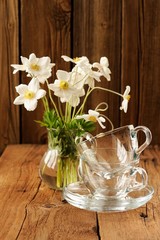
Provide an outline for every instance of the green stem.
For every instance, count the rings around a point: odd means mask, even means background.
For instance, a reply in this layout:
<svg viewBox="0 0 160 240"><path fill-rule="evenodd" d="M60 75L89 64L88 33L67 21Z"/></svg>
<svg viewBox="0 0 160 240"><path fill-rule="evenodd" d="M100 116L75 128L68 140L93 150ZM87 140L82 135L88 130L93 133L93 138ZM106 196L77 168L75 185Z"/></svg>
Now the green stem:
<svg viewBox="0 0 160 240"><path fill-rule="evenodd" d="M43 167L41 171L42 177L44 173L46 168L47 164L44 163Z"/></svg>
<svg viewBox="0 0 160 240"><path fill-rule="evenodd" d="M76 114L77 116L80 111L82 112L83 110L88 97L94 90L98 89L108 92L115 94L122 97L123 99L123 95L119 93L112 90L100 87L95 87L93 88L89 91L87 93L81 106L78 110Z"/></svg>
<svg viewBox="0 0 160 240"><path fill-rule="evenodd" d="M68 104L68 115L67 113L68 116L67 121L69 122L71 119L71 111L72 107Z"/></svg>
<svg viewBox="0 0 160 240"><path fill-rule="evenodd" d="M77 116L80 112L81 110L81 114L82 113L86 102L89 95L90 90L90 86L88 89L85 97L82 104L81 105L81 106L78 110L76 114Z"/></svg>
<svg viewBox="0 0 160 240"><path fill-rule="evenodd" d="M46 96L42 98L42 100L45 111L48 111L49 109L48 102Z"/></svg>
<svg viewBox="0 0 160 240"><path fill-rule="evenodd" d="M60 188L61 188L61 187L62 183L61 185L62 173L61 175L62 171L62 165L61 158L59 158L57 162L57 187Z"/></svg>
<svg viewBox="0 0 160 240"><path fill-rule="evenodd" d="M69 122L71 119L71 110L72 108L69 103L66 103L65 112L65 122Z"/></svg>
<svg viewBox="0 0 160 240"><path fill-rule="evenodd" d="M76 182L77 180L77 174L78 160L76 159L71 159L66 157L66 158L61 157L58 159L57 166L57 188L62 188L73 182Z"/></svg>
<svg viewBox="0 0 160 240"><path fill-rule="evenodd" d="M49 97L52 103L57 114L57 116L61 117L60 116L58 110L54 101L51 94L51 89L50 91L48 80L46 80L47 85L48 89Z"/></svg>
<svg viewBox="0 0 160 240"><path fill-rule="evenodd" d="M58 97L58 102L59 112L62 119L64 119L64 118L61 105L60 100Z"/></svg>
<svg viewBox="0 0 160 240"><path fill-rule="evenodd" d="M66 101L65 108L65 123L67 121L67 117L68 109L68 103Z"/></svg>
<svg viewBox="0 0 160 240"><path fill-rule="evenodd" d="M76 107L73 108L72 119L73 119L76 113Z"/></svg>

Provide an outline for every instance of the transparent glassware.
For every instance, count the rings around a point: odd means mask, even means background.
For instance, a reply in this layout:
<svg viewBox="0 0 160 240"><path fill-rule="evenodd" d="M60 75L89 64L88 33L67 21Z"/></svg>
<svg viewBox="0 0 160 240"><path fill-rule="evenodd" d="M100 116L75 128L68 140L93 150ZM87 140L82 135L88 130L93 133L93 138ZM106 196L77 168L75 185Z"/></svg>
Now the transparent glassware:
<svg viewBox="0 0 160 240"><path fill-rule="evenodd" d="M78 181L78 168L79 160L77 154L76 145L73 137L73 140L71 135L70 137L70 144L68 148L66 146L67 146L67 142L66 142L65 149L62 149L62 144L58 144L61 140L60 138L57 142L57 138L54 138L53 130L49 130L48 133L48 148L41 160L39 168L39 174L41 178L49 187L53 189L57 189L61 190L62 189L69 184ZM70 152L72 148L72 152L70 154Z"/></svg>
<svg viewBox="0 0 160 240"><path fill-rule="evenodd" d="M113 173L113 169L109 169L108 167L108 163L106 164L101 165L100 162L96 165L88 164L88 162L82 161L80 169L79 167L79 172L82 180L92 195L96 198L105 198L109 199L111 198L113 199L122 198L126 197L129 193L136 190L137 191L142 189L146 187L148 183L148 176L146 172L143 168L132 166L131 165L119 171Z"/></svg>
<svg viewBox="0 0 160 240"><path fill-rule="evenodd" d="M96 151L96 149L104 148L115 149L115 148L120 152L124 150L130 152L130 151L134 151L135 157L138 158L138 157L141 153L150 143L152 139L152 135L150 130L147 127L143 126L139 126L135 127L132 125L127 125L122 127L114 129L114 130L98 134L99 135L93 136L90 134L86 134L86 136L84 136L84 140L83 138L78 145L78 151L80 155L86 150L89 149ZM145 140L140 146L139 141L138 132L143 132L145 137Z"/></svg>
<svg viewBox="0 0 160 240"><path fill-rule="evenodd" d="M84 209L96 211L124 211L137 208L137 207L141 206L147 202L152 198L154 191L152 187L148 185L148 176L146 172L143 168L138 167L140 159L140 153L150 144L152 137L150 130L143 126L134 127L133 125L128 125L108 132L99 134L94 137L88 133L78 141L77 148L79 153L80 159L78 171L79 171L80 180L75 183L72 183L65 187L63 193L64 198L71 204L77 207ZM138 135L139 130L143 132L145 136L144 142L139 146Z"/></svg>
<svg viewBox="0 0 160 240"><path fill-rule="evenodd" d="M64 188L63 192L63 196L66 201L72 205L79 208L92 211L101 212L121 212L130 210L135 209L147 203L152 197L154 193L154 191L153 187L148 185L142 189L137 191L133 191L129 193L127 197L121 198L112 199L104 198L98 197L100 198L96 198L91 194L89 190L83 182L79 181L78 182L69 184L69 185Z"/></svg>

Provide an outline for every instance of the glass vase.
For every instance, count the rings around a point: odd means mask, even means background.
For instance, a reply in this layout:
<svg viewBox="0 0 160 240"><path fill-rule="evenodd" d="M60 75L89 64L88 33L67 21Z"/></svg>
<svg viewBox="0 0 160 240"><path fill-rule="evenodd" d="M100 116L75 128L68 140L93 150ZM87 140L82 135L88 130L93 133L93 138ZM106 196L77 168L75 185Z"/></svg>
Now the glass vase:
<svg viewBox="0 0 160 240"><path fill-rule="evenodd" d="M68 133L63 135L62 134L63 138L58 138L54 136L54 131L49 129L48 134L48 148L40 162L39 172L40 176L44 183L46 183L50 188L55 189L61 190L64 187L71 183L78 181L78 170L77 172L79 161L78 159L76 145L74 139L74 135L68 132Z"/></svg>

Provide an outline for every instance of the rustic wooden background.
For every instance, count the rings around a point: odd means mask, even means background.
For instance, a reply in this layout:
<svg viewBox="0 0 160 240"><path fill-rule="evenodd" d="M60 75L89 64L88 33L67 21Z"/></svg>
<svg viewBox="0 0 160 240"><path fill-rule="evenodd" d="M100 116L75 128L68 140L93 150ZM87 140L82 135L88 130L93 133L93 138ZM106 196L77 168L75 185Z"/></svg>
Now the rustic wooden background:
<svg viewBox="0 0 160 240"><path fill-rule="evenodd" d="M33 121L42 118L43 108L40 103L38 107L34 112L28 112L22 107L13 105L13 101L17 95L15 91L15 86L21 82L25 82L25 75L21 74L13 75L10 64L19 62L19 56L28 56L33 52L39 57L46 55L50 56L53 62L57 63L56 69L67 69L70 67L62 61L60 57L63 54L75 57L85 55L89 58L91 62L98 61L101 56L107 56L109 60L112 80L109 84L109 87L123 93L126 85L131 85L131 98L127 115L119 110L121 99L105 93L96 92L96 98L93 94L87 106L92 108L99 101L106 99L111 107L109 108L108 113L113 122L115 127L128 124L141 125L145 125L152 131L153 137L152 144L160 144L160 86L159 82L160 70L160 0L54 0L36 0L32 1L24 0L0 0L0 110L0 152L2 152L7 144L14 143L43 143L45 140L45 130Z"/></svg>

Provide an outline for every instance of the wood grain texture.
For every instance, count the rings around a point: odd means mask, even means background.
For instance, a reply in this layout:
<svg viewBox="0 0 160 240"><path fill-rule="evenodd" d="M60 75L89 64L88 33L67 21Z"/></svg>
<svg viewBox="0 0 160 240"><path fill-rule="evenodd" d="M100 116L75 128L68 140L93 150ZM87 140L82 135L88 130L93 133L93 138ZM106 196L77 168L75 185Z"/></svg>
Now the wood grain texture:
<svg viewBox="0 0 160 240"><path fill-rule="evenodd" d="M122 51L121 60L121 90L123 93L125 86L130 85L131 87L131 97L127 114L121 112L121 125L127 125L131 123L136 126L138 123L138 118L140 113L139 111L140 97L139 93L140 79L140 63L142 56L141 48L142 44L142 40L141 36L144 34L141 31L141 26L140 22L141 16L140 1L137 0L133 2L132 0L127 1L123 0L122 3Z"/></svg>
<svg viewBox="0 0 160 240"><path fill-rule="evenodd" d="M70 0L65 1L57 0L37 0L28 2L28 0L21 0L21 55L28 57L31 52L35 53L37 57L48 56L51 58L52 62L56 63L56 67L53 70L53 75L50 81L54 81L55 77L55 73L57 69L68 69L70 66L61 59L61 55L70 55L70 25L71 5ZM32 143L43 142L44 136L46 130L41 128L34 120L42 120L43 113L44 109L40 100L38 107L34 112L27 112L26 109L22 108L22 127L21 131L23 143ZM22 75L22 82L26 82L26 76L27 75Z"/></svg>
<svg viewBox="0 0 160 240"><path fill-rule="evenodd" d="M160 177L159 173L160 169L160 147L152 147L146 149L143 153L141 157L140 166L146 169L148 175L149 183L153 187L155 192L152 199L145 205L135 210L119 213L105 214L107 213L99 213L98 216L101 235L101 240L111 239L125 240L123 239L132 240L136 240L134 239L143 240L158 240L160 236L160 227L159 229L160 221L160 203L159 196L160 186L159 181L160 183Z"/></svg>
<svg viewBox="0 0 160 240"><path fill-rule="evenodd" d="M141 26L142 30L141 30L143 38L142 41L142 55L140 68L141 70L141 75L139 93L140 93L139 116L138 123L143 124L149 127L153 134L153 139L152 144L159 144L160 124L159 125L160 119L160 97L159 99L160 91L159 82L160 70L159 66L160 56L160 34L159 25L160 17L159 13L160 9L160 1L151 1L142 1L141 20Z"/></svg>
<svg viewBox="0 0 160 240"><path fill-rule="evenodd" d="M99 85L105 88L109 88L116 91L120 91L120 79L121 75L120 71L121 65L121 1L114 1L110 0L106 1L100 1L84 0L80 1L76 0L73 3L73 56L82 56L84 55L88 57L91 63L100 60L100 57L104 56L108 57L111 71L111 82L107 82L104 78ZM116 96L109 93L97 90L90 98L87 105L87 109L95 109L98 104L105 101L109 104L109 108L105 114L110 117L115 127L119 125L119 119L120 115L119 108L119 103L120 99ZM100 128L97 128L97 132L102 131ZM110 127L109 125L106 127Z"/></svg>
<svg viewBox="0 0 160 240"><path fill-rule="evenodd" d="M3 157L1 157L0 168L0 199L1 199L0 203L1 221L0 219L1 224L0 224L3 228L0 233L0 239L16 239L17 236L20 230L26 215L26 207L28 203L32 200L37 192L38 187L40 183L40 179L36 173L38 170L38 164L39 160L42 156L43 149L39 149L35 146L26 146L22 147L18 146L11 146L6 149L3 154Z"/></svg>
<svg viewBox="0 0 160 240"><path fill-rule="evenodd" d="M27 112L23 107L13 106L13 101L17 95L15 91L15 86L21 82L28 83L28 78L23 74L12 75L11 63L19 63L19 55L28 57L30 53L34 52L38 57L49 56L56 65L53 71L53 76L49 81L55 80L55 74L57 69L61 69L70 70L70 65L64 62L60 57L64 54L75 57L85 55L89 58L91 62L98 61L101 56L108 56L111 72L111 82L102 81L100 85L123 93L126 85L131 85L131 97L127 114L118 110L122 99L107 93L99 91L95 92L91 95L87 104L87 109L94 108L101 102L105 100L109 105L109 109L105 112L113 122L115 127L128 124L141 125L145 125L151 129L153 136L152 144L160 144L160 140L159 136L160 132L160 96L159 80L160 70L159 66L160 54L160 32L159 28L160 16L160 1L142 0L80 0L36 0L32 1L22 0L4 1L0 1L0 49L1 53L0 58L0 87L1 91L0 98L1 102L0 107L0 153L2 153L7 144L20 142L27 143L42 143L46 141L46 131L33 121L42 119L43 107L40 100L37 109L33 112ZM97 127L97 132L102 131L101 127Z"/></svg>
<svg viewBox="0 0 160 240"><path fill-rule="evenodd" d="M1 51L0 58L0 99L0 155L8 143L18 143L19 141L20 128L19 125L19 110L13 106L13 101L16 95L15 86L19 84L19 77L13 76L12 71L10 64L14 62L19 62L19 51L18 44L19 38L18 33L19 29L18 14L18 0L14 0L12 1L0 1L0 53Z"/></svg>
<svg viewBox="0 0 160 240"><path fill-rule="evenodd" d="M126 116L126 118L122 118L121 123L123 125L128 124L129 122L135 125L144 125L150 128L153 134L153 144L159 143L159 139L160 125L158 124L160 121L160 107L159 94L160 94L159 81L160 69L156 66L160 59L160 31L158 30L159 26L160 17L158 13L160 9L160 1L130 1L132 0L126 1L124 0L122 6L123 6L122 11L122 76L121 81L123 87L128 84L131 86L131 100L129 104L129 110ZM155 128L155 123L158 125Z"/></svg>
<svg viewBox="0 0 160 240"><path fill-rule="evenodd" d="M47 195L43 193L45 191L40 189L39 193L34 201L28 205L27 210L27 215L21 231L19 235L18 239L28 239L28 237L31 239L40 239L45 240L49 239L60 240L64 240L77 239L84 240L85 238L91 240L98 240L96 229L96 214L86 211L79 209L75 209L74 207L70 206L66 203L61 203L63 202L57 200L51 191L46 191L50 194L50 199L44 200L42 198ZM43 201L39 203L40 196ZM28 233L28 229L31 229L29 235Z"/></svg>
<svg viewBox="0 0 160 240"><path fill-rule="evenodd" d="M0 160L0 217L0 226L2 226L0 233L0 239L7 240L15 239L20 240L30 239L53 240L66 240L75 239L84 240L85 238L88 240L98 240L97 229L96 213L82 210L73 207L68 204L61 201L61 192L55 192L42 183L38 175L38 168L40 160L45 151L48 146L42 145L10 145L5 150Z"/></svg>
<svg viewBox="0 0 160 240"><path fill-rule="evenodd" d="M5 150L0 159L0 220L0 226L2 226L0 233L0 239L6 240L11 239L23 240L27 239L56 240L85 240L108 240L123 239L132 240L159 240L160 232L159 226L160 222L160 202L159 198L160 184L160 178L159 174L160 170L160 146L151 147L146 149L141 156L140 166L146 169L149 179L149 184L153 186L155 191L153 198L145 205L137 209L125 212L115 213L97 213L76 208L66 203L61 201L61 192L55 192L42 183L38 175L38 168L40 160L47 147L46 145L10 145Z"/></svg>

